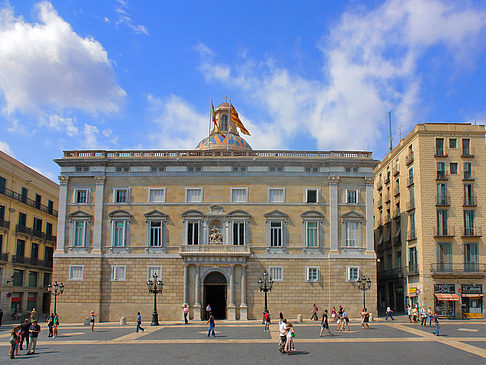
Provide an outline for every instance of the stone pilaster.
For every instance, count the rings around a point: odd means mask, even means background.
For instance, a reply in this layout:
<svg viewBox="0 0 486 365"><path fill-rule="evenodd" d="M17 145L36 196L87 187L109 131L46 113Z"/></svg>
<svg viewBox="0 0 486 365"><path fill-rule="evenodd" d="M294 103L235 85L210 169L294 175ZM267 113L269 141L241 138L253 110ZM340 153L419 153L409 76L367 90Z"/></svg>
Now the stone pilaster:
<svg viewBox="0 0 486 365"><path fill-rule="evenodd" d="M338 209L338 184L341 177L335 176L331 176L328 178L329 184L329 190L330 212L330 251L338 251L338 234L339 230Z"/></svg>
<svg viewBox="0 0 486 365"><path fill-rule="evenodd" d="M193 319L196 320L201 320L201 309L200 292L200 288L201 284L200 279L200 266L196 264L195 283L195 302L193 308L194 312L194 316Z"/></svg>
<svg viewBox="0 0 486 365"><path fill-rule="evenodd" d="M374 224L373 219L373 207L374 209L373 200L373 177L365 177L366 201L366 251L369 253L374 253L374 237L373 228Z"/></svg>
<svg viewBox="0 0 486 365"><path fill-rule="evenodd" d="M56 250L64 251L66 236L66 217L67 201L68 187L69 177L62 175L58 177L60 182L59 199L58 213L57 232L57 241Z"/></svg>
<svg viewBox="0 0 486 365"><path fill-rule="evenodd" d="M247 314L248 306L247 308L246 297L246 265L241 265L241 277L240 281L241 289L241 294L240 315L240 320L246 320L248 319Z"/></svg>
<svg viewBox="0 0 486 365"><path fill-rule="evenodd" d="M236 318L236 310L234 300L234 265L230 265L229 276L229 304L227 309L228 311L228 320L235 320Z"/></svg>
<svg viewBox="0 0 486 365"><path fill-rule="evenodd" d="M100 252L101 250L102 229L103 219L103 204L104 188L105 176L96 176L94 177L96 189L95 206L95 212L93 232L93 252Z"/></svg>

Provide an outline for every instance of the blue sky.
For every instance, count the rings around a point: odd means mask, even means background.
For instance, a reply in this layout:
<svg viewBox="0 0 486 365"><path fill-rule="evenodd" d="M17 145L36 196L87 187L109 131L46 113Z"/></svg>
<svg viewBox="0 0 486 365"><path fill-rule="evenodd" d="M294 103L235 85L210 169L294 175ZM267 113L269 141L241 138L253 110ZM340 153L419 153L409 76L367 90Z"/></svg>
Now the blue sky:
<svg viewBox="0 0 486 365"><path fill-rule="evenodd" d="M254 149L339 150L345 149L370 150L378 160L385 155L389 144L387 114L391 110L395 143L418 122L484 122L486 115L486 6L485 1L407 0L371 1L196 1L102 0L0 1L0 149L55 180L59 169L52 159L61 157L64 149L192 149L207 135L211 97L216 105L229 95L251 135L247 139Z"/></svg>

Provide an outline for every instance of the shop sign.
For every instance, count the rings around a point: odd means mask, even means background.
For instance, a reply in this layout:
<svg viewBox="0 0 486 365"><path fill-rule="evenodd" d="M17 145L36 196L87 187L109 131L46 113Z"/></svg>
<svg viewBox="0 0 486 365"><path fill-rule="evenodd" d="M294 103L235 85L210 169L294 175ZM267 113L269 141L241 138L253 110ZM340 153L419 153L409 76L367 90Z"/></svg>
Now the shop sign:
<svg viewBox="0 0 486 365"><path fill-rule="evenodd" d="M462 284L461 286L461 290L462 294L482 294L482 284Z"/></svg>
<svg viewBox="0 0 486 365"><path fill-rule="evenodd" d="M453 294L455 293L455 284L434 284L434 293Z"/></svg>

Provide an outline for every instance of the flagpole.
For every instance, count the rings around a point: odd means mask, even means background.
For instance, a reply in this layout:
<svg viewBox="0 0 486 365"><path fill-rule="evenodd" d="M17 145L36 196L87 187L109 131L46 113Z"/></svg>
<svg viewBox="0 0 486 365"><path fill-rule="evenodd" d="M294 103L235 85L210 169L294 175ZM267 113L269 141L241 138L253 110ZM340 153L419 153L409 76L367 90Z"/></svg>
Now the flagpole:
<svg viewBox="0 0 486 365"><path fill-rule="evenodd" d="M229 98L228 112L228 136L227 147L227 151L229 151L229 144L230 138L229 134L231 118L231 98Z"/></svg>
<svg viewBox="0 0 486 365"><path fill-rule="evenodd" d="M208 150L210 150L210 146L211 142L210 138L211 128L212 114L211 116L212 112L212 108L211 106L210 111L209 125L208 132ZM212 106L212 98L210 98L211 104Z"/></svg>

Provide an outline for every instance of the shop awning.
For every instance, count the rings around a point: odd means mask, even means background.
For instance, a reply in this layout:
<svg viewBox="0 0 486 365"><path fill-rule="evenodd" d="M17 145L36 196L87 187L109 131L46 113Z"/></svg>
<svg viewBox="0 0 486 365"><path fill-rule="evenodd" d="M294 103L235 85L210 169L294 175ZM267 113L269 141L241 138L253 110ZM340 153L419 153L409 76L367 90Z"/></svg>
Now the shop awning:
<svg viewBox="0 0 486 365"><path fill-rule="evenodd" d="M435 294L436 298L440 301L460 301L460 297L456 294Z"/></svg>
<svg viewBox="0 0 486 365"><path fill-rule="evenodd" d="M485 295L483 294L462 294L462 297L482 297Z"/></svg>

